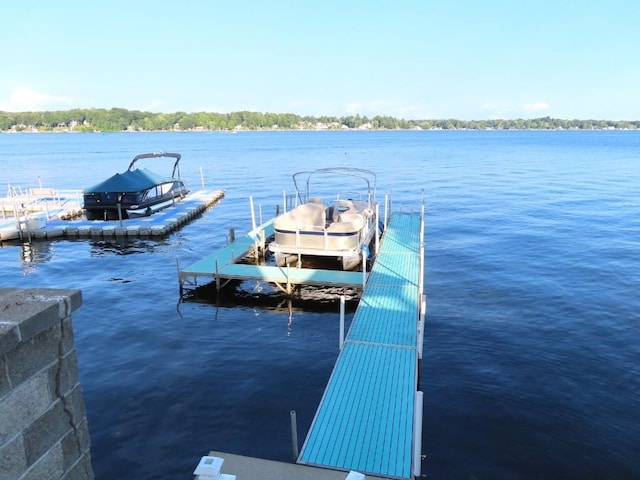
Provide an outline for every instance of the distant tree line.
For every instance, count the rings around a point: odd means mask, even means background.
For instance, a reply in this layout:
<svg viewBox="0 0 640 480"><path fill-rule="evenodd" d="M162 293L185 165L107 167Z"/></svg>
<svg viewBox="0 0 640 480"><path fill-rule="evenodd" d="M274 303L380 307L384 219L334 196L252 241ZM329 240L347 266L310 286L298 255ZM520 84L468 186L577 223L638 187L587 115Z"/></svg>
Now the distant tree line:
<svg viewBox="0 0 640 480"><path fill-rule="evenodd" d="M76 109L61 111L23 112L0 112L0 132L41 131L113 132L128 131L182 131L205 130L211 131L256 130L375 129L442 129L449 130L474 129L640 129L640 121L584 120L569 120L546 117L533 119L491 120L474 120L468 121L452 119L426 120L407 120L386 116L369 117L360 115L341 117L326 116L316 117L292 114L266 113L242 111L225 114L207 112L187 113L183 112L167 113L156 113L118 108L105 109Z"/></svg>

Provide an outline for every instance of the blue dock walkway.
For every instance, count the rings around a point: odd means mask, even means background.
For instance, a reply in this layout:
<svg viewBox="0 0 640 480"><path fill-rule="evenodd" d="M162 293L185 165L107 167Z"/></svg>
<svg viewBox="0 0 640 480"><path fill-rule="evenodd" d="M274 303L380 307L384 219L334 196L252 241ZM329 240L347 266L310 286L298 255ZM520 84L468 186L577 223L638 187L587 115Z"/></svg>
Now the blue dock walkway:
<svg viewBox="0 0 640 480"><path fill-rule="evenodd" d="M409 479L420 474L422 423L422 392L418 391L419 363L422 357L422 342L426 302L423 296L424 235L423 212L393 214L386 226L372 270L368 273L239 264L237 260L273 234L273 225L271 221L179 272L181 293L185 284L197 285L198 279L203 277L207 282L215 281L218 289L231 279L254 279L272 282L288 292L291 284L313 284L362 286L363 292L348 333L313 421L297 460L298 464L335 470L354 471L382 478Z"/></svg>
<svg viewBox="0 0 640 480"><path fill-rule="evenodd" d="M419 474L421 441L422 395L418 390L418 365L422 355L422 339L424 315L422 286L423 242L422 215L400 214L392 216L382 239L379 253L370 274L351 326L299 456L298 463L308 465L362 473L390 478L407 479Z"/></svg>
<svg viewBox="0 0 640 480"><path fill-rule="evenodd" d="M205 257L184 269L179 269L179 277L181 297L185 286L198 286L198 279L202 278L207 282L214 280L218 289L223 288L229 280L260 280L275 284L279 288L286 293L291 293L292 286L301 284L318 285L363 286L367 276L361 272L315 269L304 269L263 265L243 264L237 262L248 255L250 251L255 249L265 251L267 239L274 235L273 218L247 234L237 238L226 246L213 252Z"/></svg>

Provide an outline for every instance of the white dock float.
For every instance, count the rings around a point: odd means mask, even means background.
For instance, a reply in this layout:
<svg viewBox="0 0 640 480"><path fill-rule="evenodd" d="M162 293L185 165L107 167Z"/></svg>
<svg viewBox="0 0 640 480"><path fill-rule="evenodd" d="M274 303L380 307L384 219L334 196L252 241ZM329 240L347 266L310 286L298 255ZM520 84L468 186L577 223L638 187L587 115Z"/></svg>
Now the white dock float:
<svg viewBox="0 0 640 480"><path fill-rule="evenodd" d="M187 196L170 207L155 213L151 216L130 219L106 221L95 220L91 221L81 218L82 210L78 208L75 214L76 219L68 219L70 215L67 209L49 209L45 219L43 211L25 214L22 219L10 218L0 218L0 232L8 232L0 237L0 241L4 242L25 239L34 239L43 240L67 238L111 239L115 237L121 237L132 238L142 236L158 237L163 236L177 229L195 218L224 197L224 190L201 190Z"/></svg>

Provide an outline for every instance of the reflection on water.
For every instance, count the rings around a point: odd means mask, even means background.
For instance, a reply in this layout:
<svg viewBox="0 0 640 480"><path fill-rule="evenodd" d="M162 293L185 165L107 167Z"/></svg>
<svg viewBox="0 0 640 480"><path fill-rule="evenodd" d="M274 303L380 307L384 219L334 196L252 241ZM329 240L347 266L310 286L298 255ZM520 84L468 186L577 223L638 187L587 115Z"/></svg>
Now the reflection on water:
<svg viewBox="0 0 640 480"><path fill-rule="evenodd" d="M34 272L40 264L50 261L52 259L54 250L53 246L54 242L40 241L33 241L29 242L20 242L19 244L20 264L24 275L28 275Z"/></svg>
<svg viewBox="0 0 640 480"><path fill-rule="evenodd" d="M232 308L240 306L257 307L277 312L303 311L316 313L329 312L338 312L340 299L344 295L346 313L353 313L357 306L361 293L360 289L329 286L313 286L309 285L299 286L292 295L288 295L266 282L232 280L218 291L214 281L191 290L186 290L181 302L209 305L225 308Z"/></svg>
<svg viewBox="0 0 640 480"><path fill-rule="evenodd" d="M169 244L168 242L161 240L154 240L142 238L116 238L112 239L92 240L88 242L91 247L91 256L118 255L132 255L148 253L152 253Z"/></svg>

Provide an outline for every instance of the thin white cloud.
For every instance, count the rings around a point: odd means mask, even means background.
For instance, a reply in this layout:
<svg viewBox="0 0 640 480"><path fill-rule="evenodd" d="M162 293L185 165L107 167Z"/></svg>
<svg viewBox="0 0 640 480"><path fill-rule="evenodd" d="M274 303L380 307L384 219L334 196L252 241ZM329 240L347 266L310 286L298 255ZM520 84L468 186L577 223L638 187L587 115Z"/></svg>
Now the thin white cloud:
<svg viewBox="0 0 640 480"><path fill-rule="evenodd" d="M5 101L0 100L0 110L12 112L39 111L66 108L73 104L73 99L61 96L55 96L39 92L25 86L20 86L13 90L9 96Z"/></svg>
<svg viewBox="0 0 640 480"><path fill-rule="evenodd" d="M522 106L523 111L535 112L548 110L550 108L548 103L544 102L535 102L537 103L526 104Z"/></svg>

